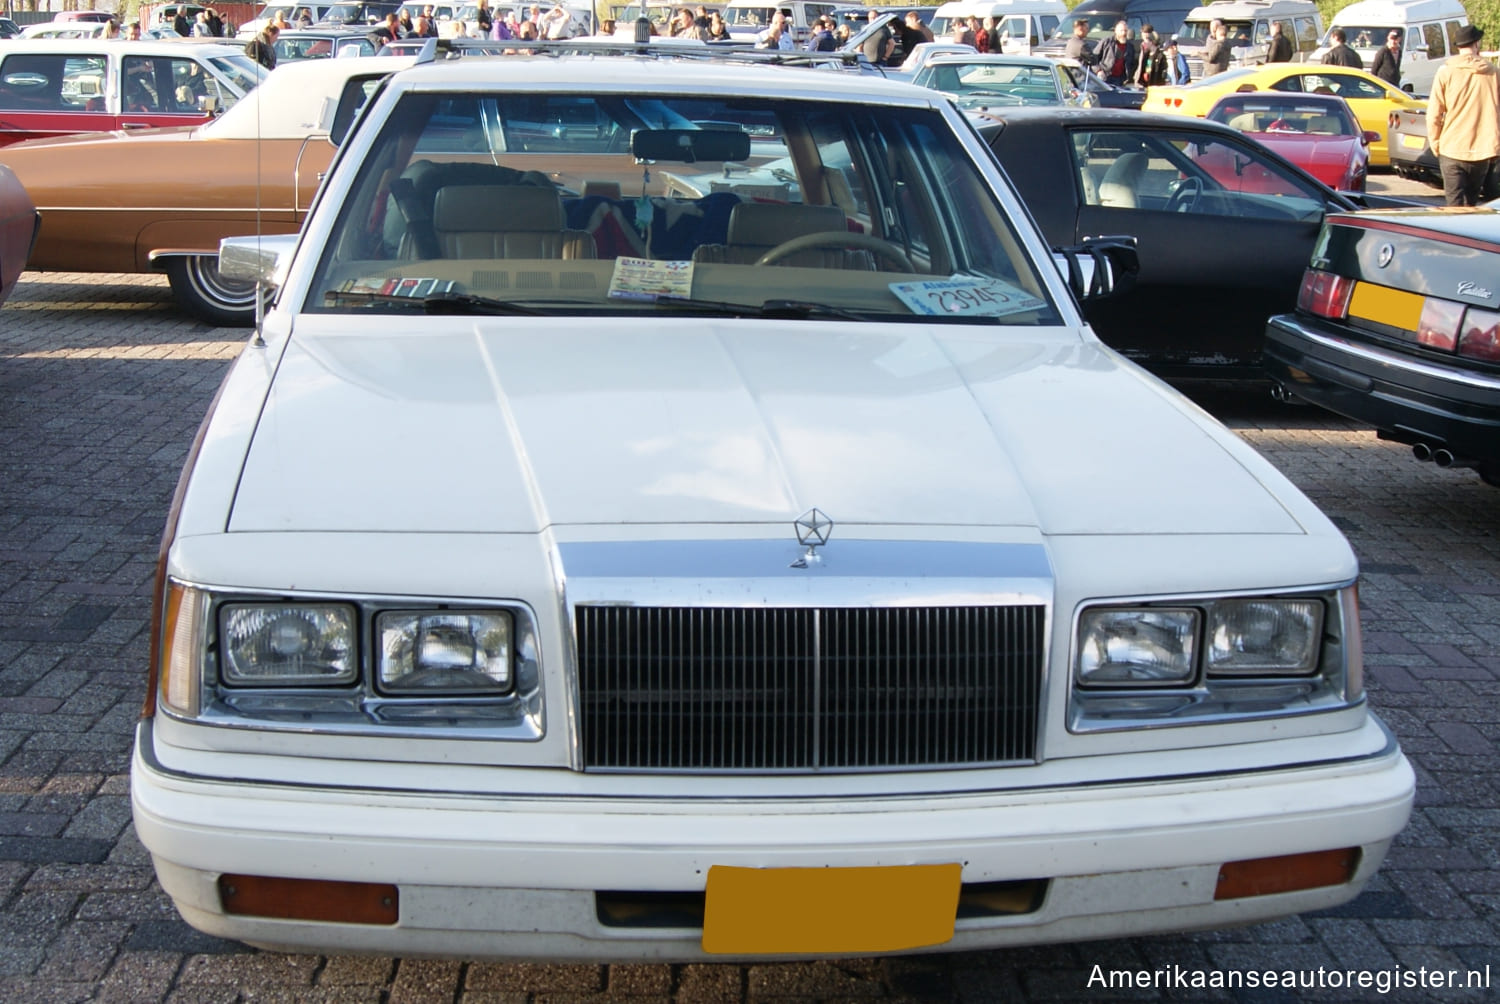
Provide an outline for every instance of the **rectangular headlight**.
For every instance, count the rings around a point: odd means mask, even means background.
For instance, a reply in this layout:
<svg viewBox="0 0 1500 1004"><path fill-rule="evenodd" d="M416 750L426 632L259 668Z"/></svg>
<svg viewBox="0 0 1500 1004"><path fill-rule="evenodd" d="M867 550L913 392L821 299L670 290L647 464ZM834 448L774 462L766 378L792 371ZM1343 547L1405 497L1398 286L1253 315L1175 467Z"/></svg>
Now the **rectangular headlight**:
<svg viewBox="0 0 1500 1004"><path fill-rule="evenodd" d="M1080 616L1078 681L1081 685L1123 687L1184 686L1193 682L1196 668L1196 644L1199 620L1199 611L1189 608L1150 607L1146 608L1097 608L1085 610Z"/></svg>
<svg viewBox="0 0 1500 1004"><path fill-rule="evenodd" d="M512 616L507 611L418 611L383 613L377 617L376 630L379 645L377 681L381 690L388 693L457 694L506 693L512 687Z"/></svg>
<svg viewBox="0 0 1500 1004"><path fill-rule="evenodd" d="M1317 668L1322 636L1323 603L1316 599L1247 599L1218 601L1209 608L1206 661L1206 671L1212 675L1309 675Z"/></svg>
<svg viewBox="0 0 1500 1004"><path fill-rule="evenodd" d="M346 684L355 681L358 668L356 645L356 614L353 606L338 604L264 603L241 603L224 605L219 611L219 630L224 683L234 686L297 686Z"/></svg>

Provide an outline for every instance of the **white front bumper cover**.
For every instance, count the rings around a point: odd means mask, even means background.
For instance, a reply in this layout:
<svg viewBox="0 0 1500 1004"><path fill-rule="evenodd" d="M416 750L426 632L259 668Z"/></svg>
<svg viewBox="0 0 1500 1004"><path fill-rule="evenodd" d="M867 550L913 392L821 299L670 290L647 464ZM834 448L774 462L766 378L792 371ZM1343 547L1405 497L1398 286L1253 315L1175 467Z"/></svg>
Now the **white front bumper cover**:
<svg viewBox="0 0 1500 1004"><path fill-rule="evenodd" d="M1412 769L1390 736L1380 752L1347 760L1267 771L1064 788L844 800L690 800L523 798L286 786L186 776L166 771L154 760L150 722L140 726L131 779L135 825L163 885L188 923L208 933L268 947L307 951L526 960L730 960L702 951L700 929L605 926L596 911L594 890L702 891L709 866L810 867L962 863L964 884L1017 879L1050 879L1039 908L1027 914L958 920L952 940L931 950L951 951L1231 926L1336 905L1359 894L1408 818L1414 790ZM222 873L394 884L399 888L399 922L388 926L271 919L225 914L217 882ZM1216 902L1214 892L1222 863L1358 846L1361 864L1348 884ZM1373 718L1364 728L1384 732Z"/></svg>

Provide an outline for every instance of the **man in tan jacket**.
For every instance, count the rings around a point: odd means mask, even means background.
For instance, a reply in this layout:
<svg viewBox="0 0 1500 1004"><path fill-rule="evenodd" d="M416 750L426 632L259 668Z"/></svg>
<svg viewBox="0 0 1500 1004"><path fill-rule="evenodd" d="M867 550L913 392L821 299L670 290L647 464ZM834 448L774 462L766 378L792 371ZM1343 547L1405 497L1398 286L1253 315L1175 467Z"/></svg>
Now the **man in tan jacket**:
<svg viewBox="0 0 1500 1004"><path fill-rule="evenodd" d="M1437 71L1429 98L1427 119L1429 146L1438 158L1448 206L1471 206L1496 195L1500 182L1497 160L1500 156L1500 77L1494 65L1477 55L1483 31L1471 25L1464 25L1453 38L1460 53L1447 59Z"/></svg>

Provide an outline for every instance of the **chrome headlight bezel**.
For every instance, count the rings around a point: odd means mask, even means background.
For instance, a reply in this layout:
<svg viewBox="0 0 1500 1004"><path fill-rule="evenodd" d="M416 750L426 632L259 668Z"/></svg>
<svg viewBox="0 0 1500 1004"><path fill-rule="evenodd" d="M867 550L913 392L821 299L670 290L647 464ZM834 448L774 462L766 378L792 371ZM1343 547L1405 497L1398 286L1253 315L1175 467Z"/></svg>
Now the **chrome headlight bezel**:
<svg viewBox="0 0 1500 1004"><path fill-rule="evenodd" d="M202 588L174 578L168 582L168 642L162 656L158 688L159 706L173 718L196 724L306 733L410 735L533 741L544 736L543 698L535 613L526 605L509 599L478 604L469 599L279 593ZM506 616L510 625L506 688L392 689L377 686L378 654L377 619L387 614L461 616L473 613ZM235 611L256 610L346 610L353 623L352 671L315 677L269 674L260 677L226 668L225 618Z"/></svg>
<svg viewBox="0 0 1500 1004"><path fill-rule="evenodd" d="M1071 643L1068 731L1080 733L1237 721L1340 710L1361 703L1364 698L1357 595L1353 582L1339 588L1277 593L1124 598L1086 601L1075 610ZM1120 672L1087 678L1087 628L1114 615L1149 612L1156 617L1192 610L1198 613L1193 672L1175 675ZM1291 647L1296 654L1273 662L1263 658L1268 638L1263 621L1244 622L1245 613L1291 612L1292 633L1301 632L1305 640ZM1241 627L1229 632L1237 617Z"/></svg>

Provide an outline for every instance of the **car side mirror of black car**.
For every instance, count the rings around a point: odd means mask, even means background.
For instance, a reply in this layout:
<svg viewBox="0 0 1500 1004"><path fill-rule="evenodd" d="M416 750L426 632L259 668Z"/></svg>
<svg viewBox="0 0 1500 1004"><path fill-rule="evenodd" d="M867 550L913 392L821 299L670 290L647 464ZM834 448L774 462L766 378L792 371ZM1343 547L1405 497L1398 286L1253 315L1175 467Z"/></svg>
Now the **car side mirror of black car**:
<svg viewBox="0 0 1500 1004"><path fill-rule="evenodd" d="M1053 248L1054 259L1078 302L1082 303L1116 296L1133 287L1139 272L1139 259L1136 237L1128 235L1112 235L1086 238L1082 245Z"/></svg>

